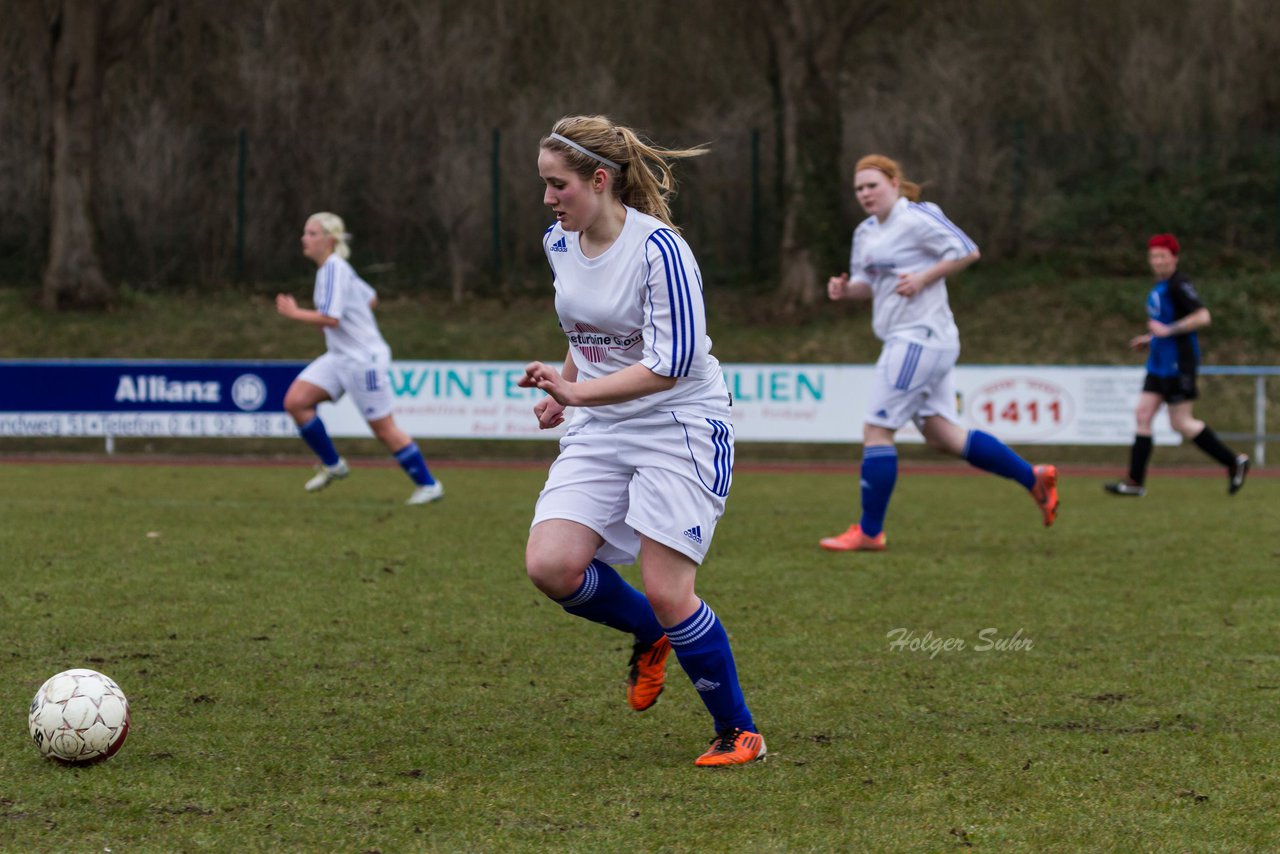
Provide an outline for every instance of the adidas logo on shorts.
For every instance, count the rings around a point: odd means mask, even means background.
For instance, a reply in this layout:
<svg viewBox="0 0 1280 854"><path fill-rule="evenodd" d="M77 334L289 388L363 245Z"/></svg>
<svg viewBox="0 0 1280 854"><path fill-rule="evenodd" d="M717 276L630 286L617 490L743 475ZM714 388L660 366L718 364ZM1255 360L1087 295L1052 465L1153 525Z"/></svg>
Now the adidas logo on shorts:
<svg viewBox="0 0 1280 854"><path fill-rule="evenodd" d="M694 526L682 532L684 536L685 536L695 543L701 545L702 543L702 538L700 526Z"/></svg>

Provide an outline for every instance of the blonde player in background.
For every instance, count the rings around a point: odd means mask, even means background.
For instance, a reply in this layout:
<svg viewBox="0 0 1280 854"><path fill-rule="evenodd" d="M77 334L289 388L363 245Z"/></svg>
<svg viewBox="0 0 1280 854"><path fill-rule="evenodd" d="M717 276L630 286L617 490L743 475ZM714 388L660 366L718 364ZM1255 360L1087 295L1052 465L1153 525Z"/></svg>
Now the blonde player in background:
<svg viewBox="0 0 1280 854"><path fill-rule="evenodd" d="M526 551L527 572L535 585L568 612L635 636L627 694L634 711L650 708L664 687L666 657L672 649L713 718L716 735L696 766L734 766L765 758L766 749L742 694L728 637L717 615L694 593L695 578L724 509L732 475L733 441L728 392L706 331L702 286L697 261L671 221L667 200L675 185L667 160L703 154L706 149L664 150L642 142L633 131L596 115L562 118L540 145L538 168L545 185L544 202L557 216L542 240L554 277L556 311L570 346L561 370L539 362L528 363L521 385L547 392L533 411L544 429L564 422L566 406L576 409L537 503ZM638 555L645 594L630 586L609 563L634 563Z"/></svg>
<svg viewBox="0 0 1280 854"><path fill-rule="evenodd" d="M321 212L308 217L301 240L304 255L318 266L313 297L315 310L300 308L292 295L277 294L276 307L280 315L323 330L328 351L305 368L286 391L284 406L298 426L302 438L321 460L317 473L304 485L307 491L315 492L349 475L349 466L336 450L315 408L326 400L337 401L348 392L376 438L386 446L416 485L406 504L423 505L444 497L443 485L434 479L415 441L397 426L392 416L393 400L389 385L390 349L380 333L372 312L377 301L375 290L360 278L347 260L350 250L343 220L333 213Z"/></svg>
<svg viewBox="0 0 1280 854"><path fill-rule="evenodd" d="M1015 480L1027 489L1041 510L1045 527L1053 524L1058 509L1055 466L1031 466L996 437L979 430L967 430L958 423L953 371L960 351L959 334L950 309L945 279L967 268L979 258L979 248L932 203L918 203L920 186L904 179L898 163L882 155L867 155L856 164L854 188L858 201L868 216L854 231L849 273L830 278L827 289L830 299L872 299L872 330L883 342L863 431L864 447L861 469L862 517L842 534L821 540L820 547L833 551L880 551L886 548L884 520L897 476L898 460L893 435L910 420L917 425L929 445L984 470Z"/></svg>

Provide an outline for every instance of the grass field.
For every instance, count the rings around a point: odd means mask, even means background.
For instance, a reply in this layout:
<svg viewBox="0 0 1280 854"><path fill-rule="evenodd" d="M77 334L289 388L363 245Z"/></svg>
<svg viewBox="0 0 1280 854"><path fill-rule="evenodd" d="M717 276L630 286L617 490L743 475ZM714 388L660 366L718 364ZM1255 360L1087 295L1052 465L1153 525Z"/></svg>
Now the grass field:
<svg viewBox="0 0 1280 854"><path fill-rule="evenodd" d="M662 701L641 716L626 709L622 684L629 645L621 635L563 614L523 578L522 545L542 470L443 467L447 500L422 509L402 506L410 486L398 469L367 466L323 494L303 494L303 466L187 466L0 463L0 606L6 650L0 672L0 849L7 851L538 851L943 851L1221 851L1272 850L1280 836L1280 658L1277 654L1280 480L1259 478L1230 500L1218 479L1158 476L1145 500L1108 498L1093 477L1065 477L1061 522L1047 531L1022 490L993 478L903 473L891 512L889 553L838 556L818 551L815 540L846 525L857 482L847 475L741 472L699 587L732 634L745 691L771 751L767 763L722 772L691 766L712 734L695 692L674 662ZM111 674L131 697L135 727L119 756L92 768L66 768L42 759L26 737L26 704L45 677L77 665ZM930 642L956 638L966 647L932 652Z"/></svg>

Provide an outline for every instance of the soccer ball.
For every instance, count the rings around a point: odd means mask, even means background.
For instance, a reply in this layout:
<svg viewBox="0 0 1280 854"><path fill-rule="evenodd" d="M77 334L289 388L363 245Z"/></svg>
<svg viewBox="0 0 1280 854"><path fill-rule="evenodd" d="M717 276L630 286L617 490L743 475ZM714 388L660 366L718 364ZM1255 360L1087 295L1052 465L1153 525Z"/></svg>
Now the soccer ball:
<svg viewBox="0 0 1280 854"><path fill-rule="evenodd" d="M45 757L69 763L86 764L104 760L115 754L125 742L130 726L130 713L127 699L117 683L102 673L88 669L72 669L54 675L41 686L30 704L29 731L36 746Z"/></svg>

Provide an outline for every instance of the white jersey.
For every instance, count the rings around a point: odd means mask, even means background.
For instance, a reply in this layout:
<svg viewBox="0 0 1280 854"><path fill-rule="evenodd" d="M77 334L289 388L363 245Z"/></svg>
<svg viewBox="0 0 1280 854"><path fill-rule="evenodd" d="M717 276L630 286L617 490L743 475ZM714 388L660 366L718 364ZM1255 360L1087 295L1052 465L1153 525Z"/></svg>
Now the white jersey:
<svg viewBox="0 0 1280 854"><path fill-rule="evenodd" d="M582 409L594 417L614 422L646 413L682 411L720 418L727 418L728 393L718 361L710 354L711 340L707 337L701 273L686 241L660 220L627 206L623 229L613 244L597 258L587 258L580 249L578 234L555 224L543 236L544 249L554 274L555 302L561 328L567 337L579 381L603 377L640 362L658 375L678 378L673 388L621 403Z"/></svg>
<svg viewBox="0 0 1280 854"><path fill-rule="evenodd" d="M909 299L894 292L899 274L923 271L943 260L955 260L976 251L977 246L967 235L947 219L938 206L929 202L915 203L902 196L882 223L874 216L867 218L854 230L850 264L850 280L868 282L873 293L872 324L876 336L885 342L893 337L958 346L959 335L949 304L945 280L938 280Z"/></svg>
<svg viewBox="0 0 1280 854"><path fill-rule="evenodd" d="M390 363L390 348L380 334L370 303L376 298L376 291L358 276L349 262L335 253L330 255L317 271L313 299L317 311L339 320L339 326L323 328L328 352L340 357L364 363Z"/></svg>

